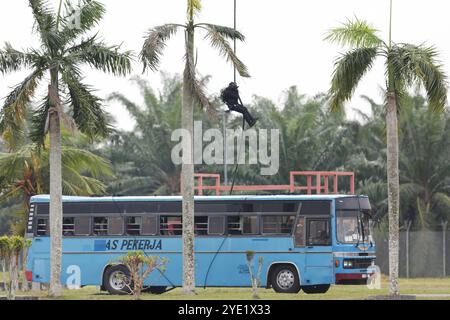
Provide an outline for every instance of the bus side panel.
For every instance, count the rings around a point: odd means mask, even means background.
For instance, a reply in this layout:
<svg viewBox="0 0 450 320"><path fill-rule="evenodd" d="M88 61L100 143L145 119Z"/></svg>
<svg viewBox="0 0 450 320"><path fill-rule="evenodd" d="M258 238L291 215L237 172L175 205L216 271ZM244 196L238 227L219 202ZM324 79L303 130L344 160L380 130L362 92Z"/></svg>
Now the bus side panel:
<svg viewBox="0 0 450 320"><path fill-rule="evenodd" d="M50 248L50 237L41 237L39 238L35 238L32 240L32 244L29 250L27 261L27 270L32 271L32 278L33 282L37 282L48 283L50 280L50 258L49 254Z"/></svg>
<svg viewBox="0 0 450 320"><path fill-rule="evenodd" d="M261 285L265 287L267 278L268 268L274 263L293 263L299 270L303 267L301 261L304 256L300 253L292 251L293 247L293 241L291 237L228 237L226 238L198 238L196 241L196 280L198 286L233 286L246 287L251 286L251 281L247 261L247 251L254 251L253 265L253 269L255 276L257 271L259 258L262 257L263 261L261 275Z"/></svg>
<svg viewBox="0 0 450 320"><path fill-rule="evenodd" d="M259 256L263 258L263 265L261 275L261 286L266 286L268 270L273 263L291 263L299 270L301 282L306 274L304 261L305 253L298 248L293 248L293 239L289 237L237 237L197 237L195 243L196 286L228 286L247 287L252 286L247 264L246 251L254 251L253 268L256 274ZM128 247L127 242L139 240L161 241L161 246L151 250L145 250L146 254L150 256L155 255L168 260L164 273L155 270L144 284L158 286L181 286L183 273L182 266L181 237L141 238L88 238L63 238L62 284L75 284L76 276L80 277L80 285L102 285L102 277L106 266L119 262L120 257L126 255ZM28 264L33 270L33 281L48 283L50 271L49 258L49 237L40 237L34 239ZM107 248L108 241L117 241L118 245L115 249L111 247ZM321 280L310 277L310 283L321 283Z"/></svg>

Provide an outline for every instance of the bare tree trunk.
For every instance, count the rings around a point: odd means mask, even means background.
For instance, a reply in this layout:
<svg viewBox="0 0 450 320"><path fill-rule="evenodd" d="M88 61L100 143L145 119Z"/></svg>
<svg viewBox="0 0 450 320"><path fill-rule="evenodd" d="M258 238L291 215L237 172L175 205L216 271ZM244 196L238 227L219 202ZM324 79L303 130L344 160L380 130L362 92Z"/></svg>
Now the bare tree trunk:
<svg viewBox="0 0 450 320"><path fill-rule="evenodd" d="M7 277L6 258L1 258L0 261L1 270L0 271L2 276L0 280L0 283L3 283L3 287L3 291L6 291L7 289L6 284L7 286ZM1 291L2 289L2 288L0 288Z"/></svg>
<svg viewBox="0 0 450 320"><path fill-rule="evenodd" d="M50 212L49 216L50 226L50 237L51 241L50 250L50 267L51 265L49 295L54 297L61 296L61 274L62 252L62 182L61 159L61 145L60 112L62 112L60 105L58 89L58 71L54 69L51 72L51 84L49 88L50 103L51 107L49 113L50 152Z"/></svg>
<svg viewBox="0 0 450 320"><path fill-rule="evenodd" d="M15 298L16 289L15 272L16 269L14 265L15 260L12 254L9 263L9 282L7 295L7 299L10 300L14 300Z"/></svg>
<svg viewBox="0 0 450 320"><path fill-rule="evenodd" d="M183 242L183 290L185 294L195 294L195 273L194 240L194 174L193 151L193 101L192 94L189 83L190 79L188 75L188 66L184 72L182 111L182 127L189 136L183 139L190 138L189 150L183 150L183 160L181 176L182 184L182 206L183 228L182 234ZM186 49L193 58L194 40L194 34L193 30L187 29Z"/></svg>
<svg viewBox="0 0 450 320"><path fill-rule="evenodd" d="M394 92L390 91L388 94L388 102L386 118L387 136L387 170L388 192L388 206L389 228L389 266L390 288L389 286L390 295L399 295L398 280L399 256L399 176L398 155L399 151L398 140L398 133L397 112L396 97Z"/></svg>
<svg viewBox="0 0 450 320"><path fill-rule="evenodd" d="M25 292L29 291L30 287L29 283L26 276L26 266L28 251L28 249L25 245L22 251L22 269L20 270L22 282L22 291L26 291Z"/></svg>

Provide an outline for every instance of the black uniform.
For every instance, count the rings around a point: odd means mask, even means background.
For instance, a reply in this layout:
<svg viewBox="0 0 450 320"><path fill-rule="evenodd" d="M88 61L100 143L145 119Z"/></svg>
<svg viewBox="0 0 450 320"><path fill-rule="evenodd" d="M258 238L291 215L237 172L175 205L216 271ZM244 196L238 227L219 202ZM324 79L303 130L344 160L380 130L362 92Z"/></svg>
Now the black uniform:
<svg viewBox="0 0 450 320"><path fill-rule="evenodd" d="M248 110L243 104L240 98L238 90L238 86L233 82L231 82L228 87L222 90L221 94L221 98L224 103L228 106L229 110L238 112L242 114L245 120L250 127L254 126L257 120L252 116Z"/></svg>

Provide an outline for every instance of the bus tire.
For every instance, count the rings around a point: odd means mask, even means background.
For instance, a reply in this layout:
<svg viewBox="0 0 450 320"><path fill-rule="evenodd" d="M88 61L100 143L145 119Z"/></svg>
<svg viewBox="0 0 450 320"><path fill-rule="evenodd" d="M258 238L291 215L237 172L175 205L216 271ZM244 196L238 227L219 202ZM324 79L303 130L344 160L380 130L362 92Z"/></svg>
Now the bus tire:
<svg viewBox="0 0 450 320"><path fill-rule="evenodd" d="M130 287L126 285L126 279L130 277L130 273L127 267L123 265L112 265L106 269L103 279L103 286L110 294L115 295L126 295L131 293Z"/></svg>
<svg viewBox="0 0 450 320"><path fill-rule="evenodd" d="M167 286L150 286L145 288L145 291L148 292L152 294L156 294L157 295L165 293L167 290Z"/></svg>
<svg viewBox="0 0 450 320"><path fill-rule="evenodd" d="M275 267L271 272L271 285L275 292L280 293L298 293L301 289L298 273L296 269L293 265L286 264L284 265L279 265Z"/></svg>
<svg viewBox="0 0 450 320"><path fill-rule="evenodd" d="M325 293L329 290L330 286L329 284L322 284L320 285L314 285L306 286L302 286L303 291L307 294L321 294Z"/></svg>

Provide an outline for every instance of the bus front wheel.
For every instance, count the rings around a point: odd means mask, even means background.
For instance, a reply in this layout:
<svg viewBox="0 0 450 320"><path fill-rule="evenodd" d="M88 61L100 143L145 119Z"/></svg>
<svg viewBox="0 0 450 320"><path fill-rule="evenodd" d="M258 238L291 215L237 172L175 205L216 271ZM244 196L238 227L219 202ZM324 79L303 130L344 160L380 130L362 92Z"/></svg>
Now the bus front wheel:
<svg viewBox="0 0 450 320"><path fill-rule="evenodd" d="M104 277L104 283L103 287L112 295L125 295L130 293L130 283L129 285L130 274L128 268L123 265L113 265L108 268L105 272Z"/></svg>
<svg viewBox="0 0 450 320"><path fill-rule="evenodd" d="M329 290L330 286L329 284L323 284L321 285L317 285L303 286L302 288L305 293L310 294L321 294L325 293Z"/></svg>
<svg viewBox="0 0 450 320"><path fill-rule="evenodd" d="M275 267L271 273L271 284L275 292L282 293L298 293L301 289L299 278L297 271L295 267L291 265L280 265Z"/></svg>

